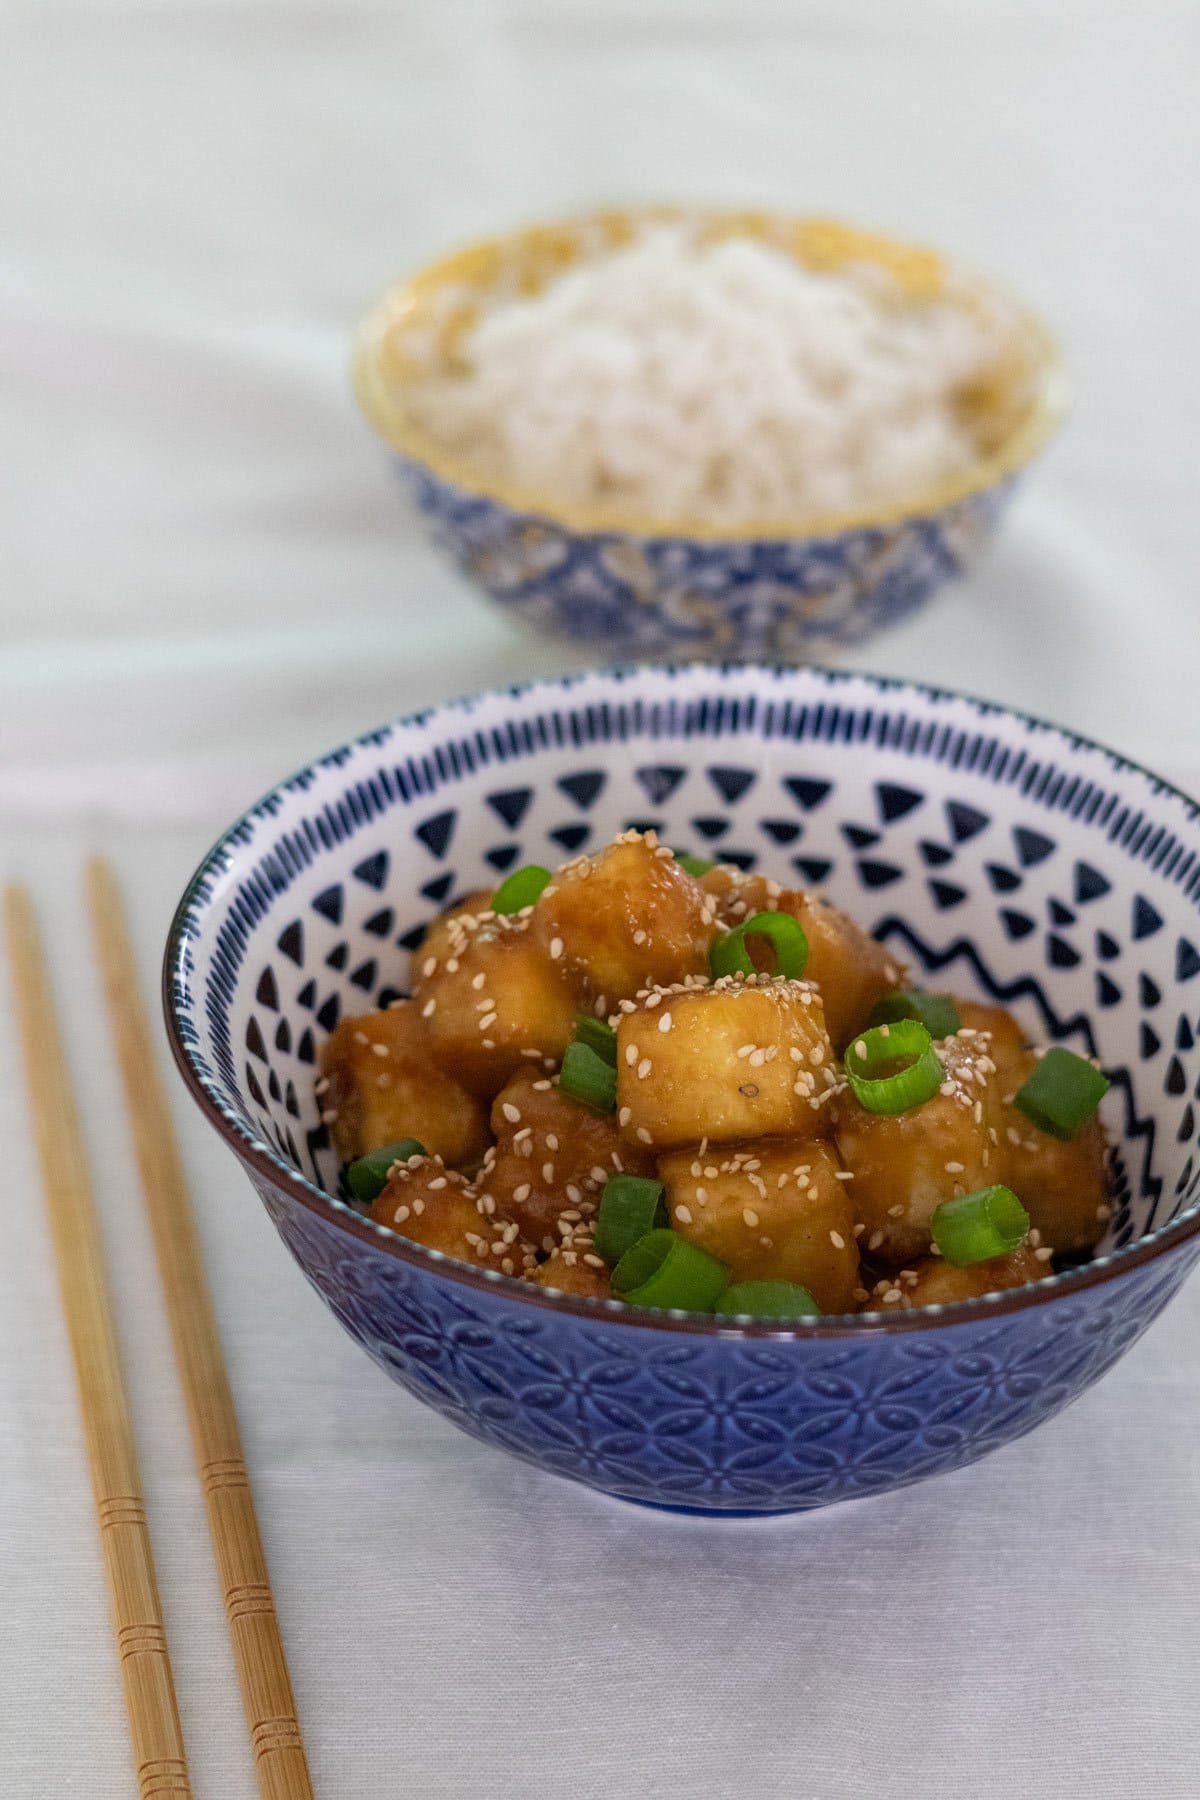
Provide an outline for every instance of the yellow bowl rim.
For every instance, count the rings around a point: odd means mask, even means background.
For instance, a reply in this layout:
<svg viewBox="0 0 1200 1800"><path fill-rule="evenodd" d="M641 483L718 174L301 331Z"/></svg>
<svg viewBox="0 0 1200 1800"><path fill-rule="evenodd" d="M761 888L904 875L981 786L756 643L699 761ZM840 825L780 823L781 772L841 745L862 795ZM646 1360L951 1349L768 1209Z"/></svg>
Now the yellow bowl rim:
<svg viewBox="0 0 1200 1800"><path fill-rule="evenodd" d="M946 272L1006 298L1025 330L1034 370L1034 395L1028 413L1001 445L959 475L930 485L888 506L757 520L726 528L699 518L657 518L622 509L566 505L548 494L512 483L488 481L412 422L397 417L378 369L378 353L384 335L399 315L414 305L419 294L454 277L465 260L489 254L532 232L586 227L590 222L618 218L631 223L685 219L735 220L746 217L746 208L661 205L597 209L472 240L388 287L361 321L353 342L351 374L358 405L377 434L394 449L458 489L522 515L578 533L643 538L683 538L715 543L817 538L928 517L997 485L1032 460L1060 424L1067 404L1067 377L1059 344L1042 318L995 281L975 275L928 247L863 231L822 215L758 214L791 228L835 226L895 250L935 256Z"/></svg>

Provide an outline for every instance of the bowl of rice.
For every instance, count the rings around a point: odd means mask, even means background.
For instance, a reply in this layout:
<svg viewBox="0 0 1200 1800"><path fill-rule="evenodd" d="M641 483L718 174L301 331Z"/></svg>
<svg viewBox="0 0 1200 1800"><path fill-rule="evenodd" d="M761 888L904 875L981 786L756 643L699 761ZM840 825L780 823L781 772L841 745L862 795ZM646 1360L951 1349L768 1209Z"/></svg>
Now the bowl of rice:
<svg viewBox="0 0 1200 1800"><path fill-rule="evenodd" d="M610 653L804 659L901 619L975 560L1025 467L1061 418L1062 362L1044 325L994 284L950 265L940 254L827 220L709 209L657 207L601 212L472 244L389 289L361 325L353 357L356 392L367 418L394 454L419 509L464 571L517 618Z"/></svg>

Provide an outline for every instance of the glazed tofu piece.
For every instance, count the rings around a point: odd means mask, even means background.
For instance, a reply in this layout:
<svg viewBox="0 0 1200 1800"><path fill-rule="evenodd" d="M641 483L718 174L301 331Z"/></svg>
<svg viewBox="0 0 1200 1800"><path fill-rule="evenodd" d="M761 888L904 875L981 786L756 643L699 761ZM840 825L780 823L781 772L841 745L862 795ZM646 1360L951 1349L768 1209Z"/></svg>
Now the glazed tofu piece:
<svg viewBox="0 0 1200 1800"><path fill-rule="evenodd" d="M531 1279L541 1287L569 1294L601 1299L613 1297L608 1270L601 1259L591 1248L557 1250L532 1272Z"/></svg>
<svg viewBox="0 0 1200 1800"><path fill-rule="evenodd" d="M955 997L954 1002L960 1017L960 1032L985 1032L990 1040L988 1054L996 1065L998 1082L1003 1096L1007 1097L1023 1077L1022 1071L1028 1057L1023 1031L1014 1016L1004 1007L982 1004Z"/></svg>
<svg viewBox="0 0 1200 1800"><path fill-rule="evenodd" d="M842 1162L853 1174L852 1197L858 1221L864 1226L861 1247L887 1265L908 1265L929 1253L931 1214L941 1202L1003 1180L998 1147L1001 1110L996 1070L988 1052L987 1036L946 1038L936 1046L944 1077L940 1090L921 1105L899 1115L876 1114L863 1109L848 1087L838 1096L834 1131Z"/></svg>
<svg viewBox="0 0 1200 1800"><path fill-rule="evenodd" d="M662 1149L701 1142L720 1143L767 1135L803 1138L820 1136L830 1128L827 1100L838 1082L818 991L807 982L760 976L746 979L726 978L708 987L653 990L621 1012L618 1022L618 1122L625 1142Z"/></svg>
<svg viewBox="0 0 1200 1800"><path fill-rule="evenodd" d="M541 1248L555 1250L562 1236L560 1221L569 1226L594 1217L605 1182L613 1173L654 1174L653 1158L644 1146L623 1143L614 1114L603 1114L561 1092L556 1081L530 1068L517 1072L496 1098L490 1115L496 1145L487 1155L476 1186L494 1201L498 1215L518 1221L524 1237Z"/></svg>
<svg viewBox="0 0 1200 1800"><path fill-rule="evenodd" d="M903 983L904 967L845 913L819 894L783 889L778 883L760 876L747 875L723 865L703 876L701 884L713 896L721 922L733 927L759 911L784 911L799 922L808 938L809 956L804 975L819 987L831 1042L840 1050L855 1031L863 1028L876 1001Z"/></svg>
<svg viewBox="0 0 1200 1800"><path fill-rule="evenodd" d="M1038 1129L1017 1107L1004 1105L999 1154L1002 1180L1017 1194L1044 1243L1059 1251L1077 1251L1093 1247L1103 1235L1111 1214L1106 1185L1107 1145L1098 1117L1093 1117L1069 1140L1063 1141ZM1011 1076L1006 1096L1020 1086L1038 1060L1028 1052Z"/></svg>
<svg viewBox="0 0 1200 1800"><path fill-rule="evenodd" d="M718 931L711 902L699 883L685 872L654 835L630 832L617 839L596 857L581 857L560 871L533 907L534 934L548 956L562 963L584 981L598 1011L611 1013L618 999L634 997L645 986L671 984L708 973L708 949Z"/></svg>
<svg viewBox="0 0 1200 1800"><path fill-rule="evenodd" d="M491 1099L518 1068L529 1062L541 1068L555 1065L572 1035L581 993L564 962L553 960L531 930L529 916L502 916L488 912L463 914L439 923L434 947L417 955L413 999L426 1026L433 1055L469 1089Z"/></svg>
<svg viewBox="0 0 1200 1800"><path fill-rule="evenodd" d="M659 1175L665 1185L670 1227L728 1265L733 1281L779 1279L806 1286L823 1312L853 1311L859 1264L853 1207L847 1190L851 1187L833 1149L822 1141L802 1140L761 1140L748 1144L676 1151L659 1159Z"/></svg>
<svg viewBox="0 0 1200 1800"><path fill-rule="evenodd" d="M335 1151L346 1162L405 1137L414 1138L451 1165L473 1166L481 1158L489 1142L486 1108L461 1083L434 1062L428 1030L415 1003L403 1000L387 1010L341 1021L324 1046L321 1057L322 1083L319 1094Z"/></svg>
<svg viewBox="0 0 1200 1800"><path fill-rule="evenodd" d="M1051 1274L1048 1251L1044 1259L1030 1244L1023 1244L1008 1255L965 1267L957 1267L936 1256L918 1259L912 1266L876 1283L867 1300L859 1302L863 1311L909 1310L915 1307L952 1304L992 1292L1024 1286Z"/></svg>
<svg viewBox="0 0 1200 1800"><path fill-rule="evenodd" d="M458 1172L447 1169L439 1157L425 1157L394 1165L384 1187L371 1206L369 1217L408 1239L473 1265L495 1268L506 1274L521 1274L534 1268L532 1249L521 1242L518 1225L484 1213L472 1185Z"/></svg>

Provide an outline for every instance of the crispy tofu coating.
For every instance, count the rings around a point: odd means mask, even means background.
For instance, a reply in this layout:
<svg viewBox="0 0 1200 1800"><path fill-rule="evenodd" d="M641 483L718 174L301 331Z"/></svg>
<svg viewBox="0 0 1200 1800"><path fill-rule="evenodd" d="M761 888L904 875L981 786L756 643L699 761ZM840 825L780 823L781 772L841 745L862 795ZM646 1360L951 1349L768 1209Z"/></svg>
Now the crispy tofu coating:
<svg viewBox="0 0 1200 1800"><path fill-rule="evenodd" d="M478 1162L489 1143L486 1108L453 1075L434 1063L429 1035L417 1005L403 1000L387 1010L341 1021L328 1040L321 1055L323 1112L338 1156L345 1162L405 1137L414 1137L449 1164L469 1166Z"/></svg>
<svg viewBox="0 0 1200 1800"><path fill-rule="evenodd" d="M701 1142L721 1143L766 1135L806 1138L823 1134L829 1125L826 1103L837 1080L818 990L806 982L759 976L688 988L653 989L628 1005L618 1019L618 1120L625 1142L664 1148Z"/></svg>
<svg viewBox="0 0 1200 1800"><path fill-rule="evenodd" d="M601 1258L591 1249L556 1250L534 1272L532 1279L539 1286L569 1294L601 1299L613 1297L609 1273Z"/></svg>
<svg viewBox="0 0 1200 1800"><path fill-rule="evenodd" d="M394 1165L384 1187L371 1206L369 1217L412 1241L474 1265L494 1268L508 1274L518 1274L534 1267L530 1247L521 1242L518 1225L482 1211L478 1195L462 1174L446 1168L439 1157L425 1157Z"/></svg>
<svg viewBox="0 0 1200 1800"><path fill-rule="evenodd" d="M714 899L719 919L731 928L759 911L784 911L796 919L805 931L810 950L804 976L820 988L830 1038L839 1051L855 1031L862 1029L877 1001L903 983L904 968L855 921L819 894L781 888L780 884L758 875L750 875L722 864L703 877L701 884Z"/></svg>
<svg viewBox="0 0 1200 1800"><path fill-rule="evenodd" d="M519 1222L524 1236L541 1249L554 1250L568 1229L594 1217L606 1180L615 1173L653 1174L653 1158L643 1145L623 1143L614 1114L601 1113L561 1092L557 1081L528 1068L517 1073L495 1099L490 1117L496 1145L487 1154L477 1185L482 1193L492 1196L499 1214Z"/></svg>
<svg viewBox="0 0 1200 1800"><path fill-rule="evenodd" d="M659 1176L665 1184L669 1226L728 1265L733 1281L779 1279L805 1286L824 1312L853 1311L859 1261L848 1182L833 1148L821 1141L767 1139L716 1148L678 1150L659 1159Z"/></svg>
<svg viewBox="0 0 1200 1800"><path fill-rule="evenodd" d="M863 1247L883 1263L905 1266L929 1252L931 1214L941 1202L1001 1180L997 1142L1001 1111L996 1071L988 1052L989 1038L974 1035L943 1040L937 1047L945 1078L938 1093L919 1107L898 1115L875 1114L863 1109L848 1087L836 1101L835 1136L844 1165L854 1174L853 1193L857 1217L864 1227Z"/></svg>
<svg viewBox="0 0 1200 1800"><path fill-rule="evenodd" d="M951 1304L993 1292L1024 1286L1050 1274L1049 1253L1025 1243L1006 1256L960 1268L936 1256L917 1259L912 1266L876 1283L866 1300L859 1300L862 1311L910 1310L915 1307Z"/></svg>
<svg viewBox="0 0 1200 1800"><path fill-rule="evenodd" d="M1001 1179L1019 1196L1042 1239L1056 1251L1077 1251L1093 1247L1103 1235L1111 1215L1106 1182L1107 1146L1098 1117L1091 1118L1071 1140L1060 1140L1041 1131L1014 1105L1003 1107L1000 1152ZM1035 1055L1027 1053L1012 1076L1012 1088L1019 1087L1037 1063Z"/></svg>
<svg viewBox="0 0 1200 1800"><path fill-rule="evenodd" d="M459 913L439 923L432 948L428 943L414 956L413 998L427 1027L432 1053L465 1086L490 1100L524 1062L553 1068L571 1037L580 1000L580 987L563 961L553 959L531 928L528 914L502 916L489 912Z"/></svg>
<svg viewBox="0 0 1200 1800"><path fill-rule="evenodd" d="M502 1271L564 1294L610 1297L612 1274L594 1246L607 1183L618 1173L661 1181L669 1229L723 1263L732 1282L783 1281L805 1287L825 1314L945 1304L1042 1279L1057 1253L1084 1253L1102 1238L1109 1216L1105 1136L1095 1115L1066 1143L1039 1131L1013 1103L1038 1056L1007 1008L955 998L960 1027L933 1047L943 1074L870 1089L867 1098L908 1109L878 1114L860 1104L842 1062L881 998L907 983L903 965L825 897L723 864L697 879L650 833L626 831L602 851L567 863L519 914L496 915L493 889L472 892L431 925L412 965L413 999L339 1025L324 1048L318 1094L337 1154L346 1162L401 1138L416 1137L431 1153L392 1167L370 1215L393 1230L477 1267ZM1031 1216L1027 1240L1010 1255L963 1269L949 1264L932 1245L931 1218L941 1203L998 1183L1010 1186ZM756 973L712 976L712 945L757 912L785 912L801 924L810 948L802 981L778 976L770 939L746 942ZM656 1212L659 1194L613 1192L601 1241L613 1256ZM872 1040L872 1075L882 1081L900 1070L886 1024ZM576 1035L599 1065L581 1053L562 1075L563 1054ZM901 1044L929 1051L925 1035L908 1027Z"/></svg>
<svg viewBox="0 0 1200 1800"><path fill-rule="evenodd" d="M655 834L628 832L595 857L581 857L558 872L533 909L534 935L545 951L583 979L592 998L611 1014L616 1002L650 985L667 985L707 973L709 947L718 931L712 904L700 884L682 869L669 849L658 844Z"/></svg>
<svg viewBox="0 0 1200 1800"><path fill-rule="evenodd" d="M988 1053L995 1065L1002 1095L1007 1097L1023 1079L1028 1055L1024 1035L1015 1017L1003 1007L983 1004L954 996L954 1003L960 1018L960 1033L965 1035L972 1031L986 1033L989 1039Z"/></svg>

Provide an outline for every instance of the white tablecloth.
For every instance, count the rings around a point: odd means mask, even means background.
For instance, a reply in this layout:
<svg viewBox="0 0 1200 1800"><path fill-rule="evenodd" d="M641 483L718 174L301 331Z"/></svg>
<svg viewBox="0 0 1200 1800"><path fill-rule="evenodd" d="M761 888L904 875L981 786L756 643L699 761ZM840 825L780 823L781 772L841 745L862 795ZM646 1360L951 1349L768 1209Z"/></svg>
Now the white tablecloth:
<svg viewBox="0 0 1200 1800"><path fill-rule="evenodd" d="M564 652L516 635L424 548L349 400L344 372L348 327L389 276L479 230L600 200L670 194L824 208L940 242L1003 274L1054 319L1073 362L1076 410L978 577L848 661L986 692L1094 732L1197 789L1197 628L1196 80L1200 15L1188 0L799 5L779 0L412 0L404 7L311 0L0 0L0 874L34 884L72 1025L197 1796L246 1800L255 1790L168 1338L81 921L78 868L85 848L106 848L123 871L150 985L171 905L206 841L264 784L317 749L418 701L565 665ZM650 1515L541 1476L465 1439L375 1373L301 1282L239 1172L180 1095L177 1110L314 1771L322 1798L851 1800L862 1795L1191 1800L1200 1785L1199 1283L1106 1382L1056 1423L972 1470L895 1496L789 1521L700 1523ZM0 1620L0 1793L8 1800L134 1794L67 1348L4 986L0 986Z"/></svg>

